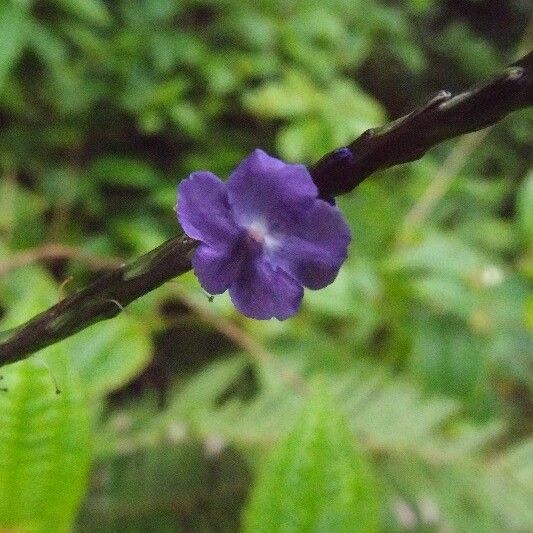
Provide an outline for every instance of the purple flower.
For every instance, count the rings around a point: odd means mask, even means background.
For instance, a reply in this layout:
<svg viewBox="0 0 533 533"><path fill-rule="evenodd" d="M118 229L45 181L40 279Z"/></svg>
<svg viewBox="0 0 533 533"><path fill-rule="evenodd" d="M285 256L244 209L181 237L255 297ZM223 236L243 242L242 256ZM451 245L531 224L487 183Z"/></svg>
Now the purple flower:
<svg viewBox="0 0 533 533"><path fill-rule="evenodd" d="M200 241L192 262L195 273L204 289L211 294L220 294L228 289L233 303L240 312L252 318L267 319L275 317L283 321L297 312L303 296L303 287L321 289L333 281L347 256L347 248L351 238L349 229L337 208L318 198L318 192L306 167L299 164L287 164L257 149L239 164L226 183L210 172L202 171L192 174L179 185L178 218L187 236Z"/></svg>

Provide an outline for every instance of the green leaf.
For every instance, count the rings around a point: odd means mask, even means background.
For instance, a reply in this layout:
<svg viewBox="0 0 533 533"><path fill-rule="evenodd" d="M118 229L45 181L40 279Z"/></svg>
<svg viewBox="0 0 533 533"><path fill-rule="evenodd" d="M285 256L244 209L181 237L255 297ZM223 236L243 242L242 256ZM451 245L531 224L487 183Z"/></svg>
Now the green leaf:
<svg viewBox="0 0 533 533"><path fill-rule="evenodd" d="M0 529L7 528L24 531L69 531L86 488L90 457L90 431L87 407L78 378L63 348L56 346L43 352L38 358L33 358L2 369L2 384L8 391L0 393L0 424L2 431L0 442ZM57 395L51 371L61 392ZM54 368L49 369L44 361Z"/></svg>
<svg viewBox="0 0 533 533"><path fill-rule="evenodd" d="M0 183L0 234L8 235L15 223L15 201L18 191L18 186L14 179L4 179ZM1 257L5 257L8 253L2 253Z"/></svg>
<svg viewBox="0 0 533 533"><path fill-rule="evenodd" d="M2 432L0 443L0 529L37 532L65 532L70 530L86 488L91 451L90 423L85 396L64 344L57 344L26 360L1 368L2 386L7 389L0 392L0 425ZM12 278L8 291L15 289L19 297L9 310L6 322L15 323L36 313L57 297L54 285L38 268L18 270ZM4 330L5 322L0 327Z"/></svg>
<svg viewBox="0 0 533 533"><path fill-rule="evenodd" d="M432 273L444 277L449 277L467 280L477 276L486 265L491 263L480 251L461 240L454 234L431 234L421 243L395 253L388 261L390 268L395 271L403 271L407 273Z"/></svg>
<svg viewBox="0 0 533 533"><path fill-rule="evenodd" d="M99 396L112 391L127 383L144 369L151 359L152 347L149 331L140 320L131 315L125 314L120 317L105 323L100 323L81 332L67 342L68 350L72 355L73 364L79 373L88 394L92 396Z"/></svg>
<svg viewBox="0 0 533 533"><path fill-rule="evenodd" d="M33 50L46 65L51 73L57 74L61 73L67 60L68 53L65 43L59 38L55 32L51 31L44 25L32 21L28 23L28 35L29 45Z"/></svg>
<svg viewBox="0 0 533 533"><path fill-rule="evenodd" d="M25 18L19 7L14 4L9 3L0 7L0 91L5 82L10 71L22 52L26 40L25 23Z"/></svg>
<svg viewBox="0 0 533 533"><path fill-rule="evenodd" d="M1 280L0 289L4 294L5 302L8 306L8 312L2 323L0 330L17 326L48 307L57 303L59 296L59 291L49 275L46 274L44 270L37 266L28 266L21 269L15 270L5 278Z"/></svg>
<svg viewBox="0 0 533 533"><path fill-rule="evenodd" d="M186 386L178 390L176 396L170 404L168 410L171 417L182 417L188 419L194 419L195 415L199 415L200 419L209 418L209 414L216 404L217 400L223 393L242 373L246 365L246 360L241 357L232 357L234 358L225 359L211 364L196 374L193 379L188 382Z"/></svg>
<svg viewBox="0 0 533 533"><path fill-rule="evenodd" d="M323 96L318 89L304 73L297 71L289 71L282 82L273 82L267 83L245 97L245 106L260 118L290 118L307 116L319 109L323 100Z"/></svg>
<svg viewBox="0 0 533 533"><path fill-rule="evenodd" d="M55 0L55 2L65 10L88 22L99 25L104 25L110 22L111 18L108 10L104 3L100 0Z"/></svg>
<svg viewBox="0 0 533 533"><path fill-rule="evenodd" d="M244 532L300 532L315 531L342 532L370 532L378 530L378 506L377 488L370 467L362 453L356 449L346 423L333 403L325 386L319 386L296 425L283 442L276 448L259 475L245 514Z"/></svg>
<svg viewBox="0 0 533 533"><path fill-rule="evenodd" d="M291 125L280 130L277 141L277 146L280 153L289 161L297 161L306 160L311 161L316 153L323 153L331 149L333 142L333 138L331 128L329 124L319 118L313 117L306 117L305 119L296 121Z"/></svg>
<svg viewBox="0 0 533 533"><path fill-rule="evenodd" d="M491 467L485 476L481 496L485 501L487 506L495 510L502 518L506 528L512 531L533 531L533 509L531 505L533 498L533 441L531 437L508 449Z"/></svg>
<svg viewBox="0 0 533 533"><path fill-rule="evenodd" d="M413 372L427 388L428 391L435 391L459 398L476 414L482 418L490 417L494 413L495 405L495 396L490 387L488 377L489 361L486 337L469 332L461 322L446 317L438 318L423 313L420 320L415 322L413 354L411 363Z"/></svg>
<svg viewBox="0 0 533 533"><path fill-rule="evenodd" d="M205 447L199 442L180 441L179 430L166 443L154 443L149 449L137 450L124 446L123 453L98 461L98 484L88 498L77 524L76 531L108 533L119 532L155 532L160 533L211 532L238 532L239 513L242 502L242 494L232 488L237 485L244 488L248 486L249 474L243 459L232 450L221 451L215 459L205 452ZM128 420L128 415L123 414L122 422Z"/></svg>
<svg viewBox="0 0 533 533"><path fill-rule="evenodd" d="M126 218L116 220L115 225L116 235L129 246L133 247L137 254L145 253L159 246L168 236L153 218L139 216L138 218L124 219Z"/></svg>
<svg viewBox="0 0 533 533"><path fill-rule="evenodd" d="M113 185L137 187L142 188L154 188L159 185L160 181L157 172L147 163L142 161L121 156L109 156L98 159L89 169L90 178L100 182Z"/></svg>

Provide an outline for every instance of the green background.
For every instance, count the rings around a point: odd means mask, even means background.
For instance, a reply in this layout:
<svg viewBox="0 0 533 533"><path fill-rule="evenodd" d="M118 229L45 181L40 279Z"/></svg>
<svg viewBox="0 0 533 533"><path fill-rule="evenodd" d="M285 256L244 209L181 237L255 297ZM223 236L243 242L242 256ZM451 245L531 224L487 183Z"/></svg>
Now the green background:
<svg viewBox="0 0 533 533"><path fill-rule="evenodd" d="M285 531L381 531L492 532L533 530L532 360L533 176L531 169L532 110L514 113L484 135L453 140L436 147L420 161L376 174L338 202L354 233L349 258L334 284L319 292L307 291L301 311L287 322L250 320L237 314L226 294L208 302L192 272L140 299L114 320L99 324L22 362L1 369L0 403L0 529L12 531ZM313 163L329 150L347 144L366 129L405 114L441 88L456 92L493 74L531 47L528 0L303 0L296 2L277 0L0 0L0 330L19 324L102 273L118 260L147 252L176 233L176 185L194 170L209 169L224 178L256 146L288 161Z"/></svg>

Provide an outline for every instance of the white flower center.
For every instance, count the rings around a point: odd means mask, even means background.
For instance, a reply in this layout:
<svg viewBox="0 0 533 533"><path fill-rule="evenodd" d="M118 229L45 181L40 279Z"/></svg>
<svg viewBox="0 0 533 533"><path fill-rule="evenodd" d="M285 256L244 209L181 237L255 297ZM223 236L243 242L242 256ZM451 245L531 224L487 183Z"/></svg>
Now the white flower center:
<svg viewBox="0 0 533 533"><path fill-rule="evenodd" d="M258 220L254 220L247 228L247 232L249 237L253 240L259 244L263 245L267 248L272 249L277 245L277 240L273 236L269 234L267 226L265 222Z"/></svg>

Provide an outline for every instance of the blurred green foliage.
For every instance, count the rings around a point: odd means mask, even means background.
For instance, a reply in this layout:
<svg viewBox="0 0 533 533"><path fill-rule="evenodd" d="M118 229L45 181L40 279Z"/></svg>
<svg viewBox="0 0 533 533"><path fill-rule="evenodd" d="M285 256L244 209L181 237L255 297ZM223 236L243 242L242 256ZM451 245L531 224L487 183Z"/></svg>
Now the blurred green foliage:
<svg viewBox="0 0 533 533"><path fill-rule="evenodd" d="M446 176L448 153L469 150L457 140L443 144L419 161L372 176L354 192L338 201L355 235L349 259L335 283L321 292L307 292L301 312L288 322L253 322L237 315L225 295L209 303L191 273L143 298L111 322L101 323L25 361L1 369L0 414L0 529L31 531L236 531L243 520L249 531L480 531L532 531L532 380L533 175L531 171L531 110L515 113L493 129L455 175ZM20 251L52 242L75 247L73 255L12 269L0 278L0 331L14 326L94 277L99 257L131 257L154 247L177 231L174 213L176 184L193 170L209 169L224 177L256 145L288 160L310 163L371 127L404 113L438 89L460 90L513 60L523 38L530 6L527 1L421 0L304 0L297 2L277 0L0 0L0 266L17 265ZM428 193L433 203L418 216Z"/></svg>
<svg viewBox="0 0 533 533"><path fill-rule="evenodd" d="M287 531L310 531L314 530L331 531L373 532L378 530L378 503L376 483L364 459L354 449L353 440L346 423L331 400L329 390L320 383L314 383L310 400L295 427L264 466L256 482L246 516L244 531L254 532Z"/></svg>

